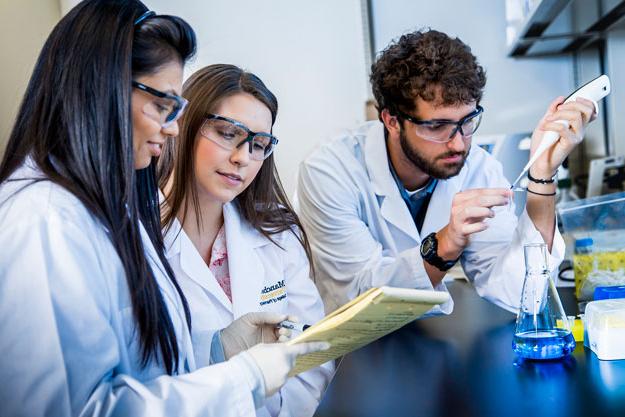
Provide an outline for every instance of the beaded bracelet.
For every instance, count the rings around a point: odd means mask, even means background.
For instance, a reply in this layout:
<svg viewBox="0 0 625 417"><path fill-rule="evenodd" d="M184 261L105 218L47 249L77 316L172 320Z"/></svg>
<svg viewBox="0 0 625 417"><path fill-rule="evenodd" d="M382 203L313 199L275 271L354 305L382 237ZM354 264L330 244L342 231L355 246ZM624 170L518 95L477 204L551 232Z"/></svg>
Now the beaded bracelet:
<svg viewBox="0 0 625 417"><path fill-rule="evenodd" d="M557 170L556 172L551 179L541 179L532 177L530 173L530 172L529 168L527 174L529 180L535 183L542 184L550 184L554 183L555 179L556 174L557 176Z"/></svg>

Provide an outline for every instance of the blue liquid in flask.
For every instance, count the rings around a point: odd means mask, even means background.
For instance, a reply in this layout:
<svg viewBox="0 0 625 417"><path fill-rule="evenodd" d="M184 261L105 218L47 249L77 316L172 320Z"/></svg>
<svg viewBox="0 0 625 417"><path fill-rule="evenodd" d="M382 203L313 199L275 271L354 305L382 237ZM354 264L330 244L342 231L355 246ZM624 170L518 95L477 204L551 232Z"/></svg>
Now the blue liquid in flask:
<svg viewBox="0 0 625 417"><path fill-rule="evenodd" d="M547 246L543 243L530 243L524 245L525 264L526 270L520 304L512 346L515 353L522 358L532 360L551 360L568 356L575 348L575 341L569 327L568 319L565 313L554 283L548 265Z"/></svg>
<svg viewBox="0 0 625 417"><path fill-rule="evenodd" d="M520 356L527 359L538 360L548 360L561 358L571 353L576 348L576 343L572 334L570 331L561 329L554 329L550 330L533 330L515 334L512 345L514 351Z"/></svg>

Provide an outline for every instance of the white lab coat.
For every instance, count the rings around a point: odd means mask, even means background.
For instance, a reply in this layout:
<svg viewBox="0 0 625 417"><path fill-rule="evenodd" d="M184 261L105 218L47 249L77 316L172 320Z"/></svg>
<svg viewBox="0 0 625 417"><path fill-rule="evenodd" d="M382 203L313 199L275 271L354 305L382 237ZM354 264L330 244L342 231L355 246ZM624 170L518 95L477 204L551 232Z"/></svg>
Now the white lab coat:
<svg viewBox="0 0 625 417"><path fill-rule="evenodd" d="M192 345L178 294L167 277L143 228L144 243L178 338L180 353L180 376L166 376L163 366L151 361L145 369L140 367L141 358L129 293L123 268L102 224L93 217L79 200L63 188L48 181L43 181L24 187L25 181L8 181L0 187L0 337L0 415L5 416L178 416L251 416L255 411L252 390L257 379L248 353L219 365L197 369ZM30 160L12 175L12 179L40 177L40 172Z"/></svg>
<svg viewBox="0 0 625 417"><path fill-rule="evenodd" d="M452 199L460 191L477 188L506 187L511 186L503 175L500 163L478 146L472 146L465 165L457 176L439 181L431 198L420 234L417 229L390 171L382 124L378 122L370 122L323 145L300 165L296 201L296 208L310 239L316 268L318 273L316 282L328 312L370 288L385 285L410 288L433 289L420 255L421 238L441 229L449 222ZM461 263L466 275L481 296L508 310L517 312L524 278L523 243L544 241L525 211L517 220L513 208L497 207L495 217L488 220L489 228L472 236L469 244L461 256ZM560 233L556 231L550 256L550 266L553 270L560 264L564 254L564 243ZM431 312L449 314L454 306L452 299ZM434 290L448 291L442 282Z"/></svg>
<svg viewBox="0 0 625 417"><path fill-rule="evenodd" d="M198 364L208 363L212 338L215 331L225 328L234 320L249 312L268 311L296 315L302 323L314 323L324 317L323 304L316 288L309 276L309 264L302 246L290 230L272 236L279 247L261 234L241 218L233 202L224 206L223 213L231 285L232 303L228 298L190 239L176 220L165 236L166 256L171 265L189 303L192 316L192 336ZM333 367L331 362L289 379L283 388L276 394L268 399L264 408L257 410L257 415L286 416L312 416L332 375Z"/></svg>

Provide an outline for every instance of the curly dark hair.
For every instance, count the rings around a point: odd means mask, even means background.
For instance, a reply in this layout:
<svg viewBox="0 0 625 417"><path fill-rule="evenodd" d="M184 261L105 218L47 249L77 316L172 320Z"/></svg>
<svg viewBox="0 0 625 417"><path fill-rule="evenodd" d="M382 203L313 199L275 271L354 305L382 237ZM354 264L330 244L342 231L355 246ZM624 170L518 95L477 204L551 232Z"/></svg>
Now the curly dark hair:
<svg viewBox="0 0 625 417"><path fill-rule="evenodd" d="M415 110L415 99L419 97L429 102L440 98L442 105L466 104L472 102L480 102L486 80L485 71L478 63L469 46L457 38L451 38L447 34L433 30L417 31L401 36L398 41L391 43L379 56L376 62L372 65L370 79L380 119L382 110L387 109L391 114L396 116L401 112L411 112ZM440 97L436 96L440 86Z"/></svg>

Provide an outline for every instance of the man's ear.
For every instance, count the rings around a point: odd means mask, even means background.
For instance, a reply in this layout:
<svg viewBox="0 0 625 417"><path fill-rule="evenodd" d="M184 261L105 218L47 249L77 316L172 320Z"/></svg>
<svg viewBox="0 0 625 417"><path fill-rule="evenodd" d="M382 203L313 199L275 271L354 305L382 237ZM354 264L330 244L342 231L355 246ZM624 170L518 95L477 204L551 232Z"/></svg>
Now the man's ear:
<svg viewBox="0 0 625 417"><path fill-rule="evenodd" d="M391 115L387 108L381 111L381 117L384 124L386 128L389 132L389 134L395 135L399 135L401 128L401 124L396 116Z"/></svg>

